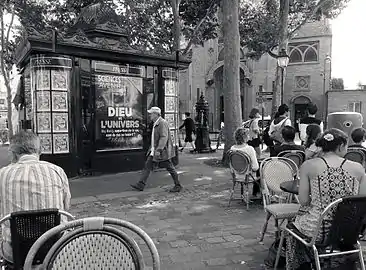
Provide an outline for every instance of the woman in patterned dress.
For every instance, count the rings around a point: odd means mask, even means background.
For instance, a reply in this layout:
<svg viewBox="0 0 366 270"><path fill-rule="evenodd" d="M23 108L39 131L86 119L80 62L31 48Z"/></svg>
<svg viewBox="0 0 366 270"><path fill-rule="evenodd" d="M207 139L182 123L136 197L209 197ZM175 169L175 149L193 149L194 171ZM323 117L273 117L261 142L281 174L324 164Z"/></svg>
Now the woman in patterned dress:
<svg viewBox="0 0 366 270"><path fill-rule="evenodd" d="M304 162L300 169L299 199L301 206L299 213L292 225L301 233L308 237L312 237L316 229L317 221L321 214L328 204L340 198L351 195L366 194L366 178L364 168L358 163L346 160L342 157L347 153L347 147L348 137L343 131L336 129L330 129L323 134L317 141L316 145L322 149L323 155L319 157L308 160ZM294 238L288 235L287 239L286 270L301 269L311 269L310 263L312 256L307 248ZM317 238L317 242L322 243L327 237L332 220L331 214L326 217ZM352 269L349 265L346 269Z"/></svg>

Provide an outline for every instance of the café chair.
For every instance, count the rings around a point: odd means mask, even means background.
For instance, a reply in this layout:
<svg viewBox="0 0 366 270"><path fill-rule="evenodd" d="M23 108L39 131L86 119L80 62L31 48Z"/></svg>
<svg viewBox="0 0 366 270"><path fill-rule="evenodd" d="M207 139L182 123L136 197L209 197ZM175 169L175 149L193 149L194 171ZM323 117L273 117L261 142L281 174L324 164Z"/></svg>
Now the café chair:
<svg viewBox="0 0 366 270"><path fill-rule="evenodd" d="M37 254L49 240L60 234L64 233L62 237L50 248L43 262L42 269L66 269L70 270L77 269L112 269L141 270L146 269L144 259L140 248L137 244L133 237L125 232L126 229L136 235L144 241L148 248L152 257L152 270L160 270L160 258L156 247L149 235L137 226L127 221L113 218L101 217L89 217L62 224L48 231L39 238L30 249L25 261L24 269L30 269L32 262Z"/></svg>
<svg viewBox="0 0 366 270"><path fill-rule="evenodd" d="M344 157L345 159L359 163L363 166L365 167L366 157L365 149L363 149L360 147L353 147L349 148L345 156Z"/></svg>
<svg viewBox="0 0 366 270"><path fill-rule="evenodd" d="M231 172L233 185L230 192L229 205L230 206L232 200L234 195L236 185L240 183L241 189L241 198L244 203L245 200L247 210L249 210L250 199L249 194L249 185L253 184L255 180L252 174L250 158L248 155L240 151L236 151L230 150L228 154L229 160L229 164ZM245 195L243 194L245 189Z"/></svg>
<svg viewBox="0 0 366 270"><path fill-rule="evenodd" d="M276 236L280 234L279 220L281 224L286 220L294 218L298 212L301 205L293 203L288 203L288 199L290 195L283 191L280 186L282 182L294 181L294 168L297 168L296 164L290 159L283 157L271 157L262 161L260 168L261 182L262 187L263 203L266 214L266 219L262 229L259 242L262 242L266 233L269 220L272 216L275 220L275 226L277 230Z"/></svg>
<svg viewBox="0 0 366 270"><path fill-rule="evenodd" d="M358 254L360 265L362 270L365 270L362 248L359 242L359 236L362 232L364 225L364 219L366 215L366 196L350 196L348 197L340 198L329 204L323 211L318 220L317 228L311 237L307 237L301 234L291 223L285 228L281 229L281 237L278 250L281 251L285 235L290 234L301 243L312 250L316 269L321 270L320 258L324 258L338 256L342 256L352 254ZM316 241L319 231L324 225L324 221L329 220L330 217L334 217L330 226L329 234L324 243L317 243ZM280 257L280 252L278 252L276 257L275 268L276 270Z"/></svg>
<svg viewBox="0 0 366 270"><path fill-rule="evenodd" d="M36 240L44 233L50 229L60 224L61 216L64 216L69 219L74 219L74 216L69 213L68 212L56 209L44 209L40 210L20 211L7 215L0 220L0 224L4 224L6 222L10 222L11 242L13 254L13 263L3 261L3 264L12 269L22 269L29 250ZM40 264L51 246L57 239L53 238L43 247L34 259L34 264Z"/></svg>
<svg viewBox="0 0 366 270"><path fill-rule="evenodd" d="M306 158L305 152L300 150L287 150L281 152L276 156L280 157L284 157L292 160L296 165L297 166L292 169L297 172L301 165L302 165ZM291 166L294 163L290 163Z"/></svg>

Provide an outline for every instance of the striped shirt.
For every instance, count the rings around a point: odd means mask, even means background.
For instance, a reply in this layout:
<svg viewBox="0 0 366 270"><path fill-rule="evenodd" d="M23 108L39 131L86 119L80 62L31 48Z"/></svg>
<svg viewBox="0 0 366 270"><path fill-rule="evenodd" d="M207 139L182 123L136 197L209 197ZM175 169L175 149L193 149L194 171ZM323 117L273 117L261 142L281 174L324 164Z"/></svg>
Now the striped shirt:
<svg viewBox="0 0 366 270"><path fill-rule="evenodd" d="M62 210L69 210L71 196L69 186L68 179L62 168L48 162L40 161L38 157L34 155L22 155L17 163L11 164L4 168L0 169L0 201L1 217L18 211L35 210L51 208L56 208ZM2 233L3 241L11 243L10 226L9 221L2 226Z"/></svg>

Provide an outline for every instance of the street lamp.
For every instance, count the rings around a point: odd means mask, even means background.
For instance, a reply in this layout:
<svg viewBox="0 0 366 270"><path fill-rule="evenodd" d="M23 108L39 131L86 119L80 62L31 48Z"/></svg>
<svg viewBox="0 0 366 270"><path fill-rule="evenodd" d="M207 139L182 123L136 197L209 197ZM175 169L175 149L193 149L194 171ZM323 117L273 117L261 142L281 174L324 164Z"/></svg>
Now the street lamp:
<svg viewBox="0 0 366 270"><path fill-rule="evenodd" d="M282 49L279 53L279 54L277 58L277 63L278 65L281 69L281 106L284 102L284 71L285 69L288 65L289 61L289 57L285 49Z"/></svg>
<svg viewBox="0 0 366 270"><path fill-rule="evenodd" d="M325 93L326 93L326 72L327 62L331 63L331 59L330 55L327 54L324 60L324 64L323 77L323 118L326 119L327 105ZM330 73L330 68L329 71Z"/></svg>

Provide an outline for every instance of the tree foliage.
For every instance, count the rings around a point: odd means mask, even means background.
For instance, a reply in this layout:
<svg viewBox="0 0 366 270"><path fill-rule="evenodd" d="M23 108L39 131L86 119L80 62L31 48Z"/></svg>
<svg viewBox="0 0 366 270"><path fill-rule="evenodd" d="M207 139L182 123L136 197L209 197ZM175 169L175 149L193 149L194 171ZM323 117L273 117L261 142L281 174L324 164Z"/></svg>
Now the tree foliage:
<svg viewBox="0 0 366 270"><path fill-rule="evenodd" d="M344 83L343 78L332 78L331 81L331 89L336 90L344 90Z"/></svg>
<svg viewBox="0 0 366 270"><path fill-rule="evenodd" d="M251 57L258 58L265 53L270 53L278 46L279 42L280 14L279 0L263 0L255 5L250 0L241 0L240 17L240 25L241 45L248 48ZM336 18L347 5L350 0L290 0L290 5L288 21L288 40L292 37L301 26L308 22L319 20L323 17L331 19Z"/></svg>

